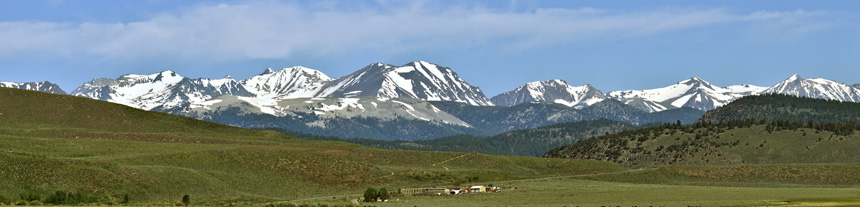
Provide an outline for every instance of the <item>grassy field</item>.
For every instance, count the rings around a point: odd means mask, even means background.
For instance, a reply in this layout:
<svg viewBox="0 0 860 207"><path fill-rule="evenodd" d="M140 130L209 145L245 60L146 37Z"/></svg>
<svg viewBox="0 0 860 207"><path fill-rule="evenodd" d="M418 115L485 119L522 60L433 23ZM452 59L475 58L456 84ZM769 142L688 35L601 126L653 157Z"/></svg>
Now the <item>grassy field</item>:
<svg viewBox="0 0 860 207"><path fill-rule="evenodd" d="M609 173L598 175L588 175L566 178L484 183L505 187L509 190L499 193L487 193L456 196L405 196L391 203L377 204L381 206L856 206L860 205L860 184L856 175L860 170L860 164L783 164L778 165L708 166L675 166L641 170L633 172Z"/></svg>
<svg viewBox="0 0 860 207"><path fill-rule="evenodd" d="M814 206L824 204L823 206L848 206L860 204L860 188L847 187L839 188L813 186L791 187L722 187L656 184L639 184L583 180L571 178L560 179L514 182L494 182L496 186L516 187L516 190L509 190L499 193L485 193L454 196L406 196L389 203L373 203L379 206L417 206L421 207L430 206L775 206Z"/></svg>
<svg viewBox="0 0 860 207"><path fill-rule="evenodd" d="M860 164L769 164L762 165L692 166L674 166L639 169L629 171L569 176L557 178L545 178L475 183L475 185L491 185L505 187L502 193L480 193L452 196L400 196L387 203L368 203L364 205L383 206L856 206L860 205L860 183L855 175L860 171ZM332 205L343 204L350 199L335 200L321 202Z"/></svg>
<svg viewBox="0 0 860 207"><path fill-rule="evenodd" d="M583 179L602 181L647 184L663 184L738 187L834 187L838 188L853 187L860 187L860 164L848 163L824 163L822 164L771 164L749 165L727 165L667 166L654 169L640 171L621 174L611 174L583 177Z"/></svg>
<svg viewBox="0 0 860 207"><path fill-rule="evenodd" d="M465 153L397 151L376 149L348 143L297 140L276 132L243 129L160 113L149 112L109 103L84 98L4 88L0 89L0 193L6 197L17 198L20 193L35 193L44 196L59 190L114 197L114 201L128 193L132 202L173 202L188 194L197 203L212 203L236 201L251 201L255 202L288 200L326 195L360 193L366 187L384 187L391 189L420 186L441 186L473 181L487 181L620 171L626 169L614 163L596 161L547 159L482 155Z"/></svg>

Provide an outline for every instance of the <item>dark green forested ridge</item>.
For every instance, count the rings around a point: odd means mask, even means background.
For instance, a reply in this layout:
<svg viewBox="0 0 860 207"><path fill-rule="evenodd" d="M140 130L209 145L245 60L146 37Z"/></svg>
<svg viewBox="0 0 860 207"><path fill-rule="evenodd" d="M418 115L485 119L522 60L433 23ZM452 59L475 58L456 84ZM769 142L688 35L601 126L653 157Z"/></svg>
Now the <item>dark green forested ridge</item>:
<svg viewBox="0 0 860 207"><path fill-rule="evenodd" d="M840 123L838 122L847 123L851 121L860 121L860 103L844 102L779 94L768 94L764 95L748 96L739 99L719 108L706 112L699 121L705 121L716 122L743 119L752 119L757 120L764 119L768 121L776 121L780 120L793 122L804 123L811 121L819 122Z"/></svg>
<svg viewBox="0 0 860 207"><path fill-rule="evenodd" d="M589 159L610 161L633 167L668 165L733 164L813 163L860 162L860 158L849 152L860 150L860 140L854 135L856 130L860 130L860 126L852 121L845 123L809 122L805 123L780 120L774 121L744 119L717 123L702 121L692 125L670 124L654 127L626 131L584 140L577 143L557 148L546 153L543 157Z"/></svg>
<svg viewBox="0 0 860 207"><path fill-rule="evenodd" d="M406 150L439 151L470 152L503 155L526 156L541 156L550 149L591 137L636 128L633 124L605 119L598 120L562 123L532 129L518 130L487 137L481 137L470 135L457 135L428 140L406 141L387 141L367 139L343 139L335 137L318 136L294 132L285 131L283 132L297 138L313 140L344 141L378 148Z"/></svg>

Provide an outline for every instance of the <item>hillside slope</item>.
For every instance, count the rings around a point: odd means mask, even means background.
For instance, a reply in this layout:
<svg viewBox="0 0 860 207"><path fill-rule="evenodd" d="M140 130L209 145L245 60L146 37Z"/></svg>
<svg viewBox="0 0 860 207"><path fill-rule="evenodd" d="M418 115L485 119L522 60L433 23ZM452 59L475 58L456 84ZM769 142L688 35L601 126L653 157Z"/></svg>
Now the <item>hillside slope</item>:
<svg viewBox="0 0 860 207"><path fill-rule="evenodd" d="M32 193L44 196L58 190L89 193L104 197L119 198L128 193L131 202L173 202L188 193L197 203L244 200L259 201L285 200L341 193L354 193L369 186L394 188L410 186L450 185L471 181L487 181L572 174L617 171L625 169L618 165L605 162L509 157L462 153L395 151L377 149L339 142L326 142L297 140L276 132L251 130L227 126L167 114L144 111L120 105L85 98L13 89L0 88L0 166L0 194L10 198L23 193Z"/></svg>
<svg viewBox="0 0 860 207"><path fill-rule="evenodd" d="M854 152L860 149L860 138L854 133L860 126L853 124L825 124L812 127L797 123L784 122L766 123L750 120L741 120L716 124L700 123L691 126L671 125L634 130L589 139L554 149L546 153L543 157L588 159L611 161L627 166L636 167L671 165L717 165L750 164L804 163L860 163L860 159Z"/></svg>
<svg viewBox="0 0 860 207"><path fill-rule="evenodd" d="M483 137L468 135L457 135L428 140L404 141L405 140L391 141L364 139L345 139L334 137L327 137L291 132L284 132L299 139L316 140L341 141L379 148L386 149L432 151L471 152L500 155L540 157L548 150L567 144L571 144L584 139L609 133L613 133L636 128L634 125L624 122L602 119L597 120L554 124L547 126L531 129L516 130L492 136Z"/></svg>

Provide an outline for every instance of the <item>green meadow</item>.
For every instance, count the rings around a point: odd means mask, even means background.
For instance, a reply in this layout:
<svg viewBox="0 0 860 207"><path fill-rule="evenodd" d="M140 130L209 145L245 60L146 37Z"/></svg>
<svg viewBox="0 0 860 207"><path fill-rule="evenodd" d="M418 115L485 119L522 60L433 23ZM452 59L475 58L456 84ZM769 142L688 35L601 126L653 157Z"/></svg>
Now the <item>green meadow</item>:
<svg viewBox="0 0 860 207"><path fill-rule="evenodd" d="M373 204L380 206L823 206L853 206L860 205L860 188L807 185L773 184L743 187L661 184L650 184L598 181L577 178L560 178L560 179L495 182L494 185L512 187L516 187L516 190L508 190L498 193L478 193L456 196L404 196L400 200L388 203Z"/></svg>

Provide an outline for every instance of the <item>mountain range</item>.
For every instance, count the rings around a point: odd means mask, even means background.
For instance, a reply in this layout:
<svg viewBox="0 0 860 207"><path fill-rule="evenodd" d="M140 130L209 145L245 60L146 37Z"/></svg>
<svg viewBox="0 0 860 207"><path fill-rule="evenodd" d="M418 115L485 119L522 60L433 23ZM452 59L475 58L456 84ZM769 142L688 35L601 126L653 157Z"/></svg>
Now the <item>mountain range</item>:
<svg viewBox="0 0 860 207"><path fill-rule="evenodd" d="M48 81L38 82L28 82L22 83L10 82L0 81L0 87L13 88L28 90L38 91L56 94L66 94L66 92L64 91L57 85Z"/></svg>
<svg viewBox="0 0 860 207"><path fill-rule="evenodd" d="M488 99L479 88L467 83L450 68L423 61L416 61L399 66L381 63L372 63L351 74L334 79L317 70L299 66L277 70L267 69L261 74L242 80L236 80L229 76L220 79L188 78L169 70L149 75L128 74L115 79L96 78L75 89L70 95L80 96L117 103L141 109L171 113L236 126L254 128L278 128L334 136L392 139L423 139L460 134L490 135L512 130L537 127L557 123L605 118L638 124L679 120L690 122L704 111L715 109L741 97L759 94L775 93L851 102L860 102L860 88L824 79L805 79L795 75L771 87L762 87L750 85L715 86L697 77L691 78L666 87L656 89L616 91L605 93L589 84L574 86L563 80L552 80L527 83L510 91ZM49 82L22 84L2 82L0 86L21 88L55 93L63 91ZM332 132L336 130L353 132Z"/></svg>

